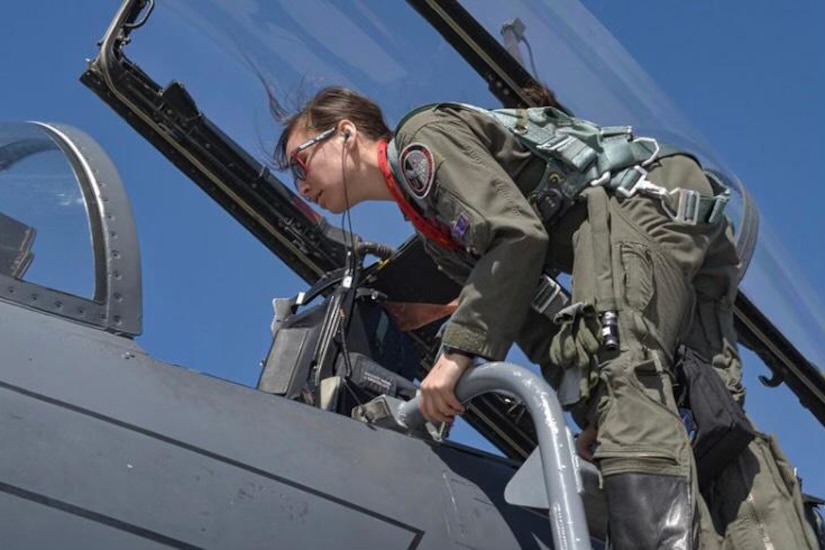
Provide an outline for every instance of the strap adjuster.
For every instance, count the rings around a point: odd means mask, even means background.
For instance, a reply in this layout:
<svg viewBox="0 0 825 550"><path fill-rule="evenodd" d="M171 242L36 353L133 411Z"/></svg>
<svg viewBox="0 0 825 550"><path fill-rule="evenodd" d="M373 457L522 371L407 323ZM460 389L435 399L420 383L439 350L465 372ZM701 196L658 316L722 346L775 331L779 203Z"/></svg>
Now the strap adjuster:
<svg viewBox="0 0 825 550"><path fill-rule="evenodd" d="M725 193L712 197L706 196L695 190L677 188L672 191L662 201L663 208L672 220L690 225L696 225L701 222L713 224L719 221L722 217L724 209L729 199L729 193ZM671 206L675 200L676 204L674 210Z"/></svg>
<svg viewBox="0 0 825 550"><path fill-rule="evenodd" d="M570 165L578 171L584 171L598 156L597 152L589 146L583 141L572 135L559 133L535 148L549 153Z"/></svg>
<svg viewBox="0 0 825 550"><path fill-rule="evenodd" d="M717 222L722 218L725 207L730 197L729 192L726 194L719 195L714 198L714 204L712 209L708 217L707 222L711 224L715 224Z"/></svg>
<svg viewBox="0 0 825 550"><path fill-rule="evenodd" d="M698 191L687 189L678 188L669 192L667 196L663 197L662 204L665 211L672 220L689 225L696 225L700 222L701 202L702 195ZM675 196L676 206L675 211L669 204Z"/></svg>
<svg viewBox="0 0 825 550"><path fill-rule="evenodd" d="M558 312L566 306L568 302L568 298L561 286L556 280L545 273L542 273L531 304L532 309L552 320Z"/></svg>

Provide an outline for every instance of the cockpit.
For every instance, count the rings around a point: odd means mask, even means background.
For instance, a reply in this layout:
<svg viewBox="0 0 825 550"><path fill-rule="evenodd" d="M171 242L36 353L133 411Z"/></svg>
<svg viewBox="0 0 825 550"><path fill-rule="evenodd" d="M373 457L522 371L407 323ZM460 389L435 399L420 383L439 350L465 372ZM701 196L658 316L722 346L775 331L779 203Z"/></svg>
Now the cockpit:
<svg viewBox="0 0 825 550"><path fill-rule="evenodd" d="M392 5L355 3L350 11L332 2L248 2L242 6L217 0L205 2L182 0L158 6L124 52L156 82L178 81L197 110L265 167L279 130L267 108L267 89L289 109L321 87L333 84L348 85L380 100L391 128L411 107L447 99L495 108L508 100L514 77L502 74L506 53L519 63L517 69L550 86L564 105L578 116L609 124L630 124L638 135L651 135L694 152L733 189L733 199L725 211L735 222L745 276L742 287L755 305L778 325L792 327L795 345L816 365L825 361L820 343L825 327L820 298L808 285L798 283L781 244L771 237L770 221L759 219L758 208L743 184L715 153L705 139L600 22L578 3L547 3L536 0L505 6L493 1L455 3L449 10L427 1ZM399 246L411 234L392 204L359 206L356 217L370 222L357 224L357 231L365 238ZM287 173L273 187L308 216L306 204L297 199ZM466 33L478 24L500 50ZM180 90L175 84L166 90L167 102L173 103ZM216 72L232 85L214 85Z"/></svg>
<svg viewBox="0 0 825 550"><path fill-rule="evenodd" d="M460 289L439 272L392 202L360 205L347 217L329 217L300 198L289 174L273 169L272 152L280 130L271 110L295 108L324 85L347 85L379 100L391 128L414 106L448 100L494 108L532 105L523 88L539 82L552 88L565 110L604 125L632 125L634 135L649 135L691 151L733 195L725 212L734 224L743 277L734 313L745 364L749 412L760 426L779 433L794 465L813 482L804 491L821 494L821 438L785 436L818 433L825 424L824 320L821 296L799 273L749 193L763 182L741 180L605 27L578 1L416 0L389 2L312 0L122 0L103 35L86 36L88 61L77 58L76 73L104 121L91 136L70 125L47 122L0 123L0 336L2 340L4 439L13 442L2 461L2 503L19 540L99 541L90 547L153 543L190 547L301 544L385 547L546 547L546 520L534 512L549 509L559 493L581 495L587 518L552 509L550 520L587 526L599 545L604 536L604 505L596 467L577 462L562 410L540 418L546 401L534 402L503 384L464 394L468 412L453 427L413 426L417 386L439 353L439 333ZM478 365L469 376L518 372L532 389L553 396L542 378L515 365ZM570 282L563 275L547 289L554 301ZM554 492L549 481L557 477L572 489ZM514 349L507 360L526 366L526 357ZM548 461L541 448L570 451ZM76 115L94 127L94 115L79 108ZM816 498L807 497L807 510L815 521Z"/></svg>
<svg viewBox="0 0 825 550"><path fill-rule="evenodd" d="M141 283L140 260L131 208L114 165L100 146L84 132L65 124L33 123L0 123L0 274L2 297L6 300L123 335L133 336L141 333Z"/></svg>
<svg viewBox="0 0 825 550"><path fill-rule="evenodd" d="M414 106L448 99L491 107L520 103L518 88L528 79L547 83L572 113L607 124L631 124L640 135L653 135L695 152L734 193L727 212L734 222L745 275L737 314L742 341L758 353L747 360L768 363L776 374L770 384L798 379L803 401L824 421L825 399L816 382L825 353L821 345L825 327L820 298L793 271L741 181L715 154L699 133L597 20L577 2L553 4L532 0L510 5L490 0L471 2L410 1L405 3L353 2L347 9L334 2L179 0L172 2L124 2L102 44L101 54L84 74L82 80L284 265L283 275L267 287L270 296L293 296L302 284L312 284L345 265L348 233L339 220L327 219L298 197L288 175L275 174L268 164L278 130L267 107L267 93L295 105L323 85L344 84L381 99L390 127ZM142 319L140 260L130 208L113 169L84 137L70 128L40 124L0 126L0 277L2 298L124 335L139 335ZM391 294L404 266L416 265L419 252L394 204L360 206L353 214L355 229L362 239L397 246L404 261L376 263L368 274L382 291ZM512 404L493 397L480 400L467 418L506 455L525 458L532 435L509 411ZM391 299L446 304L455 288L440 280ZM420 354L432 353L437 326L432 324L413 335ZM438 274L419 269L416 280L438 280ZM212 374L232 379L235 375L229 366ZM385 322L378 314L371 329L382 331Z"/></svg>

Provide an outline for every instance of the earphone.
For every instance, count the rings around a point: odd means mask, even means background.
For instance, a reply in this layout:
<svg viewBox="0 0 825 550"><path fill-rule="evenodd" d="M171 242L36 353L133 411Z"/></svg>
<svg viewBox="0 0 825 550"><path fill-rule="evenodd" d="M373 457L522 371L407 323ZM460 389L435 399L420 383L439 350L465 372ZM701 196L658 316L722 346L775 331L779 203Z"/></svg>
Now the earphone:
<svg viewBox="0 0 825 550"><path fill-rule="evenodd" d="M351 132L347 129L348 130L344 130L343 134L344 138L344 141L347 141L351 136Z"/></svg>

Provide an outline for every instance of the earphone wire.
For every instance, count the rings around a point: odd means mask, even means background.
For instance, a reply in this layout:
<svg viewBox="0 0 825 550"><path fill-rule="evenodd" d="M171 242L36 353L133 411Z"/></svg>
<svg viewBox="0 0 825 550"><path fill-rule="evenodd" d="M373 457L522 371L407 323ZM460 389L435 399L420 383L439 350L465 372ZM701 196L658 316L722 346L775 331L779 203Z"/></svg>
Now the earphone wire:
<svg viewBox="0 0 825 550"><path fill-rule="evenodd" d="M354 272L357 258L357 250L355 246L355 235L353 231L351 211L351 207L348 195L348 181L345 163L347 151L346 144L349 138L349 132L345 131L344 145L342 148L341 165L345 202L346 208L341 220L341 229L344 233L344 221L346 220L349 231L349 242L348 246L351 257L352 264L350 267Z"/></svg>
<svg viewBox="0 0 825 550"><path fill-rule="evenodd" d="M349 138L349 133L345 131L341 157L341 167L343 183L345 203L346 208L341 220L341 227L342 233L346 233L344 229L344 223L346 219L349 230L349 242L347 245L347 237L344 238L345 245L348 249L347 260L349 264L345 271L353 278L349 283L357 286L357 281L355 281L356 269L358 265L357 250L355 244L355 236L352 224L352 216L350 211L351 207L348 195L348 183L346 167L345 163L347 151L346 144ZM339 325L339 336L341 340L342 352L347 372L343 382L353 395L360 405L360 402L348 386L347 379L353 372L346 340L347 336L346 332L344 328L347 323L348 319ZM350 287L350 292L357 292L357 288ZM346 315L351 312L345 312Z"/></svg>

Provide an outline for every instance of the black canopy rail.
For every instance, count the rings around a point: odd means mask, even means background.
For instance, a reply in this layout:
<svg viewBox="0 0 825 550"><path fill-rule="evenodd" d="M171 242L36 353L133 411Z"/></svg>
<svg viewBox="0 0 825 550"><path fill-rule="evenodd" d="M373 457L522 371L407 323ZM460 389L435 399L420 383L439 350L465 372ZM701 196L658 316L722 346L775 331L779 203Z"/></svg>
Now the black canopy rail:
<svg viewBox="0 0 825 550"><path fill-rule="evenodd" d="M759 375L760 382L769 387L775 387L784 382L798 398L803 407L811 411L821 424L825 425L825 379L821 371L798 350L744 293L740 292L734 304L735 321L739 342L756 353L765 363L772 372L771 378Z"/></svg>
<svg viewBox="0 0 825 550"><path fill-rule="evenodd" d="M324 273L343 265L346 254L342 232L312 210L271 172L224 133L201 112L182 84L174 81L163 89L124 55L122 49L129 41L129 35L136 27L133 23L149 3L134 0L123 4L101 43L100 54L89 63L80 81L91 89L176 166L306 281L313 282Z"/></svg>
<svg viewBox="0 0 825 550"><path fill-rule="evenodd" d="M409 4L427 20L486 82L492 94L499 99L504 107L513 108L535 106L523 91L525 87L542 85L480 24L455 0L407 0ZM559 106L562 111L572 116L572 112L559 101Z"/></svg>

